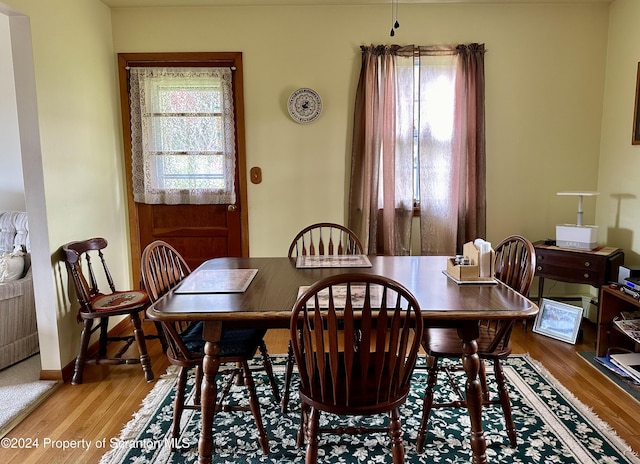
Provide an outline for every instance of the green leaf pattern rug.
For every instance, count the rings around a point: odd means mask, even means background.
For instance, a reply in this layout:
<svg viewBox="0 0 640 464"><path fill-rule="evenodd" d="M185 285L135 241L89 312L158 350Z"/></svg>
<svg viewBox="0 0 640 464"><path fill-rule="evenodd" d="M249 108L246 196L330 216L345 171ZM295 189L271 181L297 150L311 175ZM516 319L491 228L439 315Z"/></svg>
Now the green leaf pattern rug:
<svg viewBox="0 0 640 464"><path fill-rule="evenodd" d="M513 355L504 363L513 407L513 415L518 433L518 445L516 449L509 448L501 408L496 406L483 409L483 423L487 445L488 463L550 463L602 464L627 463L640 464L640 459L610 428L579 402L537 362L526 355ZM141 409L118 436L107 441L108 450L100 464L197 463L197 444L201 415L196 411L186 411L183 415L181 436L173 453L170 449L169 431L171 427L176 369L171 367L145 400ZM259 372L255 376L264 424L269 437L270 455L263 455L256 439L254 422L250 412L220 412L215 415L214 463L304 463L305 449L296 447L296 434L300 418L295 394L291 399L289 413L282 414L272 395L266 376ZM471 463L469 436L470 422L464 409L433 409L430 419L425 451L417 455L415 447L416 431L419 425L427 371L416 369L409 399L401 411L406 463ZM388 435L382 433L369 435L320 435L318 462L325 463L392 463ZM229 402L246 402L246 390L242 387L233 387ZM439 379L437 394L453 397L453 391L443 379ZM273 357L275 371L282 386L283 358ZM373 418L356 418L349 421L355 425L364 421L387 421L386 415ZM322 413L321 421L345 420Z"/></svg>

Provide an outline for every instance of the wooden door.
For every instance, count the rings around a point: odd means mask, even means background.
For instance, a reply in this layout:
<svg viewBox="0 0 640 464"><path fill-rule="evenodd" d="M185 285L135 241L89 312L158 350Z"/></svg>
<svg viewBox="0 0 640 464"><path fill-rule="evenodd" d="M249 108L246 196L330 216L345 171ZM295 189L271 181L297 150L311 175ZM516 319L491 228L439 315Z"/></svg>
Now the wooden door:
<svg viewBox="0 0 640 464"><path fill-rule="evenodd" d="M135 283L140 281L140 259L142 250L151 242L158 239L168 242L180 252L192 269L209 258L227 256L248 256L248 218L246 204L246 171L244 131L242 53L236 52L226 53L118 53L125 164L128 195L130 235L132 258L132 269ZM233 86L235 115L236 155L235 172L236 200L235 204L181 205L149 204L136 203L133 199L131 149L131 134L127 69L131 66L230 66L234 71Z"/></svg>
<svg viewBox="0 0 640 464"><path fill-rule="evenodd" d="M228 256L243 256L240 235L241 226L239 213L228 209L230 205L151 205L136 203L141 249L155 240L162 240L170 244L179 251L189 265L193 269L207 259L215 257Z"/></svg>

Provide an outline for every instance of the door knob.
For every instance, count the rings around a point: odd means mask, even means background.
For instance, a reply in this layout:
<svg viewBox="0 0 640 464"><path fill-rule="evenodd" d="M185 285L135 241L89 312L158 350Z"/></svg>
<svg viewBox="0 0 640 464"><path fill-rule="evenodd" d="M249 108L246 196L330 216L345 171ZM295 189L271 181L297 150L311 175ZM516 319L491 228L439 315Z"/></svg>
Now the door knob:
<svg viewBox="0 0 640 464"><path fill-rule="evenodd" d="M235 212L237 209L237 205L233 204L229 204L231 205L228 205L228 211L231 212Z"/></svg>

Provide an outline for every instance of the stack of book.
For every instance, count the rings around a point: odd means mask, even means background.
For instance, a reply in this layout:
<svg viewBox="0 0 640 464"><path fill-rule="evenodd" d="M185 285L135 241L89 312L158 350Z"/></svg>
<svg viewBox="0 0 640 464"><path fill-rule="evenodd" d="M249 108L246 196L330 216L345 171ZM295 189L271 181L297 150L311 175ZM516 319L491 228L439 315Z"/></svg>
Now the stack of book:
<svg viewBox="0 0 640 464"><path fill-rule="evenodd" d="M640 353L634 353L625 353L611 354L610 357L611 362L618 367L632 379L637 383L640 383Z"/></svg>
<svg viewBox="0 0 640 464"><path fill-rule="evenodd" d="M640 353L629 352L631 353L618 353L609 355L610 361L637 383L640 383ZM619 319L613 321L617 328L627 336L635 341L636 344L640 344L640 310L633 312L622 312Z"/></svg>

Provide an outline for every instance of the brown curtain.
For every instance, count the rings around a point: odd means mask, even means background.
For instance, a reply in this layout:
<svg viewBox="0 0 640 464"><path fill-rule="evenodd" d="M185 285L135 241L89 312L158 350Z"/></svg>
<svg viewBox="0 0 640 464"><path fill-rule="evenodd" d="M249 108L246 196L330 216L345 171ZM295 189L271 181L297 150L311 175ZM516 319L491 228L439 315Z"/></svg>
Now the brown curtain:
<svg viewBox="0 0 640 464"><path fill-rule="evenodd" d="M464 135L464 139L456 146L461 165L467 167L461 180L460 200L458 204L458 217L457 250L461 252L463 244L478 237L486 238L486 155L485 132L485 90L484 59L485 49L484 44L479 44L457 45L458 57L459 78L456 90L456 101L461 103L457 105L456 118L456 130L454 134Z"/></svg>
<svg viewBox="0 0 640 464"><path fill-rule="evenodd" d="M420 196L420 238L422 254L454 254L466 241L485 236L484 73L482 44L455 47L373 46L362 47L362 66L356 94L349 203L349 227L357 233L369 254L410 255L414 192L414 163L417 158ZM441 116L431 108L439 107L433 101L442 99L444 94L449 99L450 115ZM442 89L432 84L440 82L451 83L450 96L445 85ZM417 59L419 63L419 73L415 72Z"/></svg>

